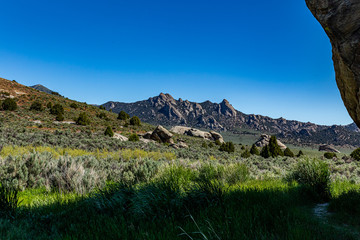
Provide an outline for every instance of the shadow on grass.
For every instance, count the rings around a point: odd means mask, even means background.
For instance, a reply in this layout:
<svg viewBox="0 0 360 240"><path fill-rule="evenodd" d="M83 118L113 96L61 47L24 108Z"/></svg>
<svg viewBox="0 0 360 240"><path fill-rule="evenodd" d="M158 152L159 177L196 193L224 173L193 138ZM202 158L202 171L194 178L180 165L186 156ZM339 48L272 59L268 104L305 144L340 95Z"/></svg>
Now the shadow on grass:
<svg viewBox="0 0 360 240"><path fill-rule="evenodd" d="M311 214L310 207L313 202L299 187L273 188L250 187L244 185L225 187L220 182L205 182L189 185L181 188L176 184L169 182L157 182L134 188L130 186L122 185L111 186L86 198L82 197L69 201L58 201L49 205L22 209L15 221L0 220L0 234L6 239L154 239L355 239L350 233L319 223Z"/></svg>
<svg viewBox="0 0 360 240"><path fill-rule="evenodd" d="M344 193L332 199L330 202L328 210L332 213L332 219L339 223L345 224L349 224L356 228L359 232L360 228L360 194L359 190L351 190L349 191Z"/></svg>
<svg viewBox="0 0 360 240"><path fill-rule="evenodd" d="M153 239L354 239L350 233L319 223L311 214L310 206L312 202L299 187L277 188L268 188L237 186L228 188L217 182L206 182L190 185L183 188L168 182L158 182L149 184L136 188L124 185L118 185L110 187L86 198L82 197L69 201L59 201L47 206L27 208L23 208L15 221L0 220L0 234L6 239Z"/></svg>

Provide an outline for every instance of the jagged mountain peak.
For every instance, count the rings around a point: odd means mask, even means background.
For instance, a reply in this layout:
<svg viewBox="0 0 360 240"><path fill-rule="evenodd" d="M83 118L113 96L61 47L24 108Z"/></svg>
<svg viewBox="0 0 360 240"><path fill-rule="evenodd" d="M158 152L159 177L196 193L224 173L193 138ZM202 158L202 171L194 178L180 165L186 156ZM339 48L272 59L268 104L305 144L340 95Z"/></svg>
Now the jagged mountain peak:
<svg viewBox="0 0 360 240"><path fill-rule="evenodd" d="M228 100L224 99L220 104L220 112L225 115L231 117L236 117L237 113L237 112L234 107L230 104Z"/></svg>

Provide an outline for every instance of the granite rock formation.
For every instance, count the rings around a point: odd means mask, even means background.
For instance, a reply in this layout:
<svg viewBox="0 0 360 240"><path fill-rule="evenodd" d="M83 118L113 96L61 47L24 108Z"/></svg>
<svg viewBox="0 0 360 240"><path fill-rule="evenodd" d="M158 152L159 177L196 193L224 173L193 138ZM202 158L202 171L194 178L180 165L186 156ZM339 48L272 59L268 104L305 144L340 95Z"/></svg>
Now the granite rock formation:
<svg viewBox="0 0 360 240"><path fill-rule="evenodd" d="M331 42L333 50L333 59L336 76L336 81L345 105L351 117L358 126L360 126L360 0L306 0L307 5L315 17L323 27Z"/></svg>

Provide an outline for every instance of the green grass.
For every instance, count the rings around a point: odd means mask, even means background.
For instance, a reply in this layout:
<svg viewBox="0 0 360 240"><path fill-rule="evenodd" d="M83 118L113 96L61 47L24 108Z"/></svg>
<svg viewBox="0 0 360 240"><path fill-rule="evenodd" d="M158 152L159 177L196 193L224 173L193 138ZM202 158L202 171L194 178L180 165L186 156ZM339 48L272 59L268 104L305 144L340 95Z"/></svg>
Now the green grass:
<svg viewBox="0 0 360 240"><path fill-rule="evenodd" d="M360 206L358 192L349 200L346 196L353 190L360 190L359 185L338 181L331 183L331 204L334 215L330 222L319 220L313 213L313 208L318 200L304 190L303 186L295 182L286 182L280 179L257 180L248 176L243 165L207 165L198 170L185 167L178 163L165 168L154 178L150 182L133 185L119 184L108 184L105 188L86 195L71 193L62 194L57 192L49 192L45 189L28 189L20 193L21 204L14 219L10 219L0 215L0 234L5 239L198 239L358 239L357 227L343 227L339 224L345 215L338 213L345 210L346 214L352 214L352 219L346 222L354 225L359 218L360 212L351 213L351 206ZM242 177L233 178L233 171Z"/></svg>
<svg viewBox="0 0 360 240"><path fill-rule="evenodd" d="M298 185L288 184L281 181L251 181L229 187L213 183L210 187L195 183L189 176L182 172L185 178L176 184L164 181L131 187L120 185L111 187L106 190L84 197L71 194L64 195L50 194L43 190L26 191L20 195L24 201L15 220L11 221L0 218L0 232L5 239L158 239L356 239L353 233L318 221L312 214L311 209L313 201L302 193Z"/></svg>

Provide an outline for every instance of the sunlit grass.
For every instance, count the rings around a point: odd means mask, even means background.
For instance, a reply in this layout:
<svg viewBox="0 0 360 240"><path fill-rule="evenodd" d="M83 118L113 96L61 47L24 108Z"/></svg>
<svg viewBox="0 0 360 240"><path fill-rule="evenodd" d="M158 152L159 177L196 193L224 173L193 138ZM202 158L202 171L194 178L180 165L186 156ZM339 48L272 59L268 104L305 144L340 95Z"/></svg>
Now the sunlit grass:
<svg viewBox="0 0 360 240"><path fill-rule="evenodd" d="M176 154L172 152L148 151L143 150L139 149L125 149L117 151L108 151L104 149L98 149L95 151L89 151L80 149L66 148L57 147L41 146L4 146L0 152L0 156L3 158L10 156L20 156L31 153L35 152L40 153L45 153L43 152L51 153L54 158L58 158L67 155L72 157L87 156L93 156L98 159L113 158L113 159L120 158L127 161L131 159L136 159L147 158L155 160L164 159L168 160L172 160L176 159Z"/></svg>

